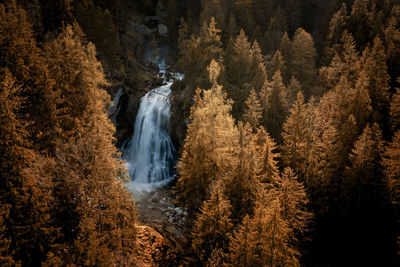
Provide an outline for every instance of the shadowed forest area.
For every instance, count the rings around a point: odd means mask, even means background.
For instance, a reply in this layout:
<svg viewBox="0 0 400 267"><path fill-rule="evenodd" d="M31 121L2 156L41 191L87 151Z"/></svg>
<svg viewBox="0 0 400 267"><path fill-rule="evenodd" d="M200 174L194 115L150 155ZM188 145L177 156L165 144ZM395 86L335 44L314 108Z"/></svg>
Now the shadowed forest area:
<svg viewBox="0 0 400 267"><path fill-rule="evenodd" d="M0 6L0 266L373 266L400 266L400 0L130 0L3 0ZM148 221L160 216L137 206L141 200L132 188L135 173L124 155L135 130L146 127L135 121L142 103L152 106L151 92L161 95L156 102L168 108L158 124L164 126L157 133L161 142L167 142L174 165L162 174L172 180L146 204L162 203L183 217L180 228L171 230L182 243ZM151 138L147 146L165 153L163 143L158 147ZM155 151L148 160L139 161L133 152L135 162L153 163ZM162 224L174 225L166 216ZM152 88L163 88L162 94Z"/></svg>

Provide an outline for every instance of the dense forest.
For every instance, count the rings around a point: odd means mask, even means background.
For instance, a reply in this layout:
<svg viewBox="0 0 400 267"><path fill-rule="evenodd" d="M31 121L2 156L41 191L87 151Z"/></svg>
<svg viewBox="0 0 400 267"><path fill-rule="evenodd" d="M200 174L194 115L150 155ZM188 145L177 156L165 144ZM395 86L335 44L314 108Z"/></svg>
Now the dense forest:
<svg viewBox="0 0 400 267"><path fill-rule="evenodd" d="M400 0L139 0L3 0L0 6L0 266L398 266L400 262L400 20ZM158 74L159 66L143 58L148 46L152 48L152 57L162 47L169 47L168 64L184 78L173 81L169 97L171 112L170 136L179 154L172 180L166 187L175 206L184 211L184 243L177 254L153 251L151 238L143 244L143 225L147 223L138 213L135 192L128 186L130 179L122 154L123 146L135 130L132 120L138 112L141 98L153 88L164 84ZM118 113L114 114L112 100L122 92ZM143 261L143 251L148 251L157 259L150 263ZM159 238L172 239L159 229L154 229Z"/></svg>

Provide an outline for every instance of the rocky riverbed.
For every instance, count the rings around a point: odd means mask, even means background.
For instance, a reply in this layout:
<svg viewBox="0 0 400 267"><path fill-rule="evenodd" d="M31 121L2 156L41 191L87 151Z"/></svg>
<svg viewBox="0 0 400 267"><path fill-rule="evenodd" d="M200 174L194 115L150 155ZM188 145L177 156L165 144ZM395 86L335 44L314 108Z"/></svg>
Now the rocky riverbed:
<svg viewBox="0 0 400 267"><path fill-rule="evenodd" d="M163 266L178 266L186 261L182 256L188 248L188 241L185 237L185 219L186 211L174 205L170 184L149 192L134 192L134 196L137 205L138 223L138 256L141 260L142 266L158 266L158 259L163 259ZM168 263L164 262L167 257Z"/></svg>

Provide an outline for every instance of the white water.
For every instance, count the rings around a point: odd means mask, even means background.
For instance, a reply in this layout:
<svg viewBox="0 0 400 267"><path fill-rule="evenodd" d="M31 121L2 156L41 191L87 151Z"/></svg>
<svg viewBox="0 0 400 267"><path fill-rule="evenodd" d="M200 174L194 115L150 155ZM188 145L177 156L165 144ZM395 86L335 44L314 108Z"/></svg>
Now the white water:
<svg viewBox="0 0 400 267"><path fill-rule="evenodd" d="M159 70L159 74L164 80L164 84L148 92L140 101L140 105L134 127L134 133L124 151L123 156L126 161L131 181L127 186L134 191L149 191L156 187L166 184L174 177L174 167L177 155L170 137L168 133L169 129L170 113L170 101L169 97L174 79L181 79L181 75L177 74L172 74L173 78L169 81L166 77L166 64L162 61L158 61Z"/></svg>

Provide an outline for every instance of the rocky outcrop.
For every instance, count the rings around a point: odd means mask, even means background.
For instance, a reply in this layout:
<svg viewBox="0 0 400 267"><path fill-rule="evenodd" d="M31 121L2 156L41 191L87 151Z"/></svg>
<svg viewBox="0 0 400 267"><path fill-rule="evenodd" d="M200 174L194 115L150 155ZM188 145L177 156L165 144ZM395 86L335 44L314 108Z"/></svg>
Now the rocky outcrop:
<svg viewBox="0 0 400 267"><path fill-rule="evenodd" d="M189 118L190 112L190 108L192 104L193 95L193 91L186 87L182 81L178 81L170 88L172 89L171 98L171 122L170 120L171 130L170 135L173 142L178 151L183 147L184 140L186 136L187 127L190 122Z"/></svg>
<svg viewBox="0 0 400 267"><path fill-rule="evenodd" d="M136 249L137 253L136 258L136 265L140 267L160 266L161 262L165 263L165 260L173 261L176 257L175 253L173 252L173 248L167 239L164 237L157 231L153 228L145 225L136 225L137 233L137 238Z"/></svg>
<svg viewBox="0 0 400 267"><path fill-rule="evenodd" d="M141 97L145 95L148 91L162 84L162 79L156 75L156 73L150 66L146 72L146 76L143 80L144 85L143 88L131 88L125 85L117 107L119 111L116 120L116 126L117 130L115 136L117 139L117 146L120 147L123 142L127 139L131 137L133 133L133 129L136 115L139 109Z"/></svg>
<svg viewBox="0 0 400 267"><path fill-rule="evenodd" d="M129 20L127 24L128 28L129 28L133 31L135 31L143 35L148 37L152 35L154 31L154 29L151 29L145 25L132 20Z"/></svg>

